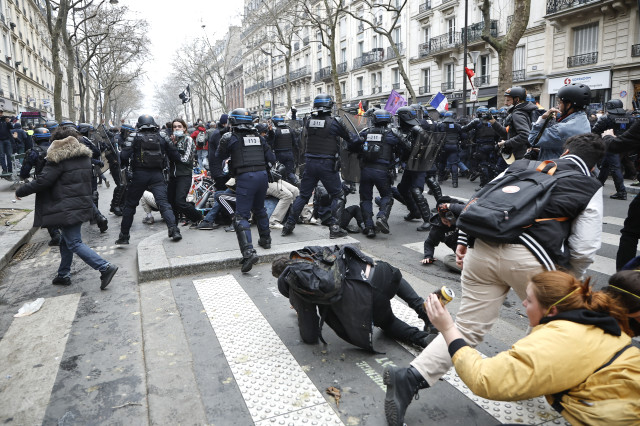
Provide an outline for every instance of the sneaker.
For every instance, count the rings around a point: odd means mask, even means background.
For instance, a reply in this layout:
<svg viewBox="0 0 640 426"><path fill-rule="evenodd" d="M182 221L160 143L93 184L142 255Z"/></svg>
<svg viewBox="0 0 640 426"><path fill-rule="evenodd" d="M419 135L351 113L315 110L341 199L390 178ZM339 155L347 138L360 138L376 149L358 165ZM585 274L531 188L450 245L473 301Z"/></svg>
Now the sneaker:
<svg viewBox="0 0 640 426"><path fill-rule="evenodd" d="M105 270L101 272L101 284L100 289L103 290L107 287L118 270L119 269L116 265L110 264L109 264L108 268Z"/></svg>
<svg viewBox="0 0 640 426"><path fill-rule="evenodd" d="M332 239L344 237L348 235L347 231L341 228L337 225L331 225L330 228L330 239Z"/></svg>
<svg viewBox="0 0 640 426"><path fill-rule="evenodd" d="M360 233L360 228L358 225L354 224L350 224L348 225L347 225L346 229L348 233L355 234Z"/></svg>
<svg viewBox="0 0 640 426"><path fill-rule="evenodd" d="M71 280L70 277L62 277L58 275L52 280L52 284L54 285L58 285L67 286L71 284Z"/></svg>
<svg viewBox="0 0 640 426"><path fill-rule="evenodd" d="M632 186L636 187L640 186L640 181L638 180L637 180L633 182L629 185Z"/></svg>
<svg viewBox="0 0 640 426"><path fill-rule="evenodd" d="M155 220L153 216L148 216L144 218L143 217L142 223L151 225L155 223Z"/></svg>
<svg viewBox="0 0 640 426"><path fill-rule="evenodd" d="M627 198L627 193L625 192L618 192L610 196L611 199L622 200L626 200Z"/></svg>
<svg viewBox="0 0 640 426"><path fill-rule="evenodd" d="M379 217L376 222L375 227L376 225L376 231L378 231L384 234L389 234L390 230L386 217Z"/></svg>
<svg viewBox="0 0 640 426"><path fill-rule="evenodd" d="M405 222L406 221L410 221L414 219L419 219L422 217L417 213L411 213L411 212L404 217Z"/></svg>
<svg viewBox="0 0 640 426"><path fill-rule="evenodd" d="M269 227L272 229L283 229L284 226L281 223L277 222L272 222L274 223L270 223Z"/></svg>
<svg viewBox="0 0 640 426"><path fill-rule="evenodd" d="M480 171L475 171L469 175L469 179L472 183L473 182L479 177L480 177L481 173Z"/></svg>
<svg viewBox="0 0 640 426"><path fill-rule="evenodd" d="M295 225L287 221L283 227L281 234L282 236L286 236L290 235L293 231L295 227Z"/></svg>
<svg viewBox="0 0 640 426"><path fill-rule="evenodd" d="M212 230L217 229L218 226L219 228L219 225L203 220L197 225L196 229L201 230Z"/></svg>
<svg viewBox="0 0 640 426"><path fill-rule="evenodd" d="M182 236L178 227L177 226L169 229L169 236L172 240L173 241L180 241L182 238Z"/></svg>
<svg viewBox="0 0 640 426"><path fill-rule="evenodd" d="M110 188L110 184L108 180L105 179L104 182L107 188Z"/></svg>
<svg viewBox="0 0 640 426"><path fill-rule="evenodd" d="M376 237L376 231L372 228L368 227L364 229L363 233L366 237L371 239Z"/></svg>
<svg viewBox="0 0 640 426"><path fill-rule="evenodd" d="M224 231L227 232L235 232L235 228L234 228L233 224L229 225L228 227L224 228Z"/></svg>
<svg viewBox="0 0 640 426"><path fill-rule="evenodd" d="M424 223L418 227L417 226L417 231L421 232L425 232L430 230L431 226L431 223L427 221L426 222L422 222Z"/></svg>

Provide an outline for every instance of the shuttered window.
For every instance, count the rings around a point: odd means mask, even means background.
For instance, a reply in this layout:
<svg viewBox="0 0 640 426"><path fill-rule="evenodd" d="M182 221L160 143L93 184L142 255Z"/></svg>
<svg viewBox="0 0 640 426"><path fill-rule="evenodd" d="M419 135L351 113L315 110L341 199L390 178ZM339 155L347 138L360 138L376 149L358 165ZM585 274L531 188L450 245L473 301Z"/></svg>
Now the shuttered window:
<svg viewBox="0 0 640 426"><path fill-rule="evenodd" d="M598 23L591 24L574 28L574 55L580 55L590 53L597 52L598 36Z"/></svg>

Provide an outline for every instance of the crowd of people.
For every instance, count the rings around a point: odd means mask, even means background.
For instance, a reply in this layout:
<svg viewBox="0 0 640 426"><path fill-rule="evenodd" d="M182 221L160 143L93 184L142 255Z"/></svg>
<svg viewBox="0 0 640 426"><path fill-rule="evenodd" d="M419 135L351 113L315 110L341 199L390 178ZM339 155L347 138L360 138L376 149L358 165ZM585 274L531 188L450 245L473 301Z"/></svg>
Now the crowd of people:
<svg viewBox="0 0 640 426"><path fill-rule="evenodd" d="M279 288L297 311L302 340L317 343L324 320L345 340L372 351L370 327L375 324L394 337L425 348L409 367L385 369L387 422L402 425L406 409L418 390L432 386L453 364L472 391L493 399L511 400L543 395L571 422L590 424L601 417L618 424L640 416L640 351L628 345L638 329L640 291L636 255L640 226L638 197L632 202L623 228L617 258L618 272L605 292L593 291L585 274L601 244L604 181L613 174L617 192L610 199L626 200L623 173L637 174L628 157L637 154L640 147L640 123L616 99L606 103L606 113L594 121L590 113L591 91L584 84L570 84L557 91L557 106L542 111L520 86L505 91L505 110L477 109L474 120L457 119L449 112L434 121L419 104L401 107L393 114L375 106L365 113L369 125L358 130L346 115L337 114L332 96L320 93L313 100L313 112L298 120L294 109L288 118L278 114L266 122L241 107L222 115L217 122L187 123L179 117L161 127L150 114L140 116L135 127L124 124L118 128L51 121L32 131L33 144L22 165L21 178L36 177L16 190L16 197L36 193L36 223L49 230L52 245L60 245L61 262L53 284L70 285L70 263L74 253L101 273L101 289L107 286L118 269L82 243L79 225L90 220L104 233L109 221L99 210L97 185L108 165L115 185L109 211L122 218L117 244L128 244L136 208L142 202L145 223L154 223L153 211L159 211L172 241L181 241L180 221L204 232L227 224L236 234L241 257L241 272L249 272L259 259L252 240L251 223L257 226L259 247L270 249L273 228L289 237L298 225L314 220L329 228L330 239L361 231L367 238L390 233L389 219L395 200L407 208L406 221L421 220L417 230L426 232L423 265L435 263L435 247L443 242L453 250L444 264L461 273L462 304L454 322L436 298L421 299L394 266L372 259L355 249L340 252L337 259L320 248L273 264ZM470 206L489 202L499 183L535 171L555 178L532 222L508 239L476 232L467 215ZM509 351L484 361L473 349L491 329L509 289L513 289L526 307L532 331ZM317 303L294 293L319 254L344 273L330 276L339 281L340 297ZM448 180L456 188L461 176L481 181L470 203L444 195L441 185ZM397 295L406 301L426 324L422 331L395 318L388 300ZM209 197L197 204L190 197L194 176L204 173L212 184ZM347 206L347 195L355 192L355 183L359 183L359 204ZM371 296L360 312L350 309L363 293ZM570 362L580 374L562 374ZM505 228L516 209L504 212ZM501 191L509 194L521 191L509 185ZM430 194L435 200L434 216L427 200ZM363 329L363 318L373 318L372 324ZM0 121L0 140L8 123Z"/></svg>

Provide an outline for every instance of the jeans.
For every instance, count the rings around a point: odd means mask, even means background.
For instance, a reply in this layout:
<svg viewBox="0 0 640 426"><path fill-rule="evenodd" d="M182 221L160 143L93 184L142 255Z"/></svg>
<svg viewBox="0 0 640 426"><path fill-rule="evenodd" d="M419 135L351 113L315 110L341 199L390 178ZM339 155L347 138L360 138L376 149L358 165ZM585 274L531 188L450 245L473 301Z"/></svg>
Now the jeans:
<svg viewBox="0 0 640 426"><path fill-rule="evenodd" d="M610 173L612 175L613 181L617 192L619 193L626 192L623 176L621 168L620 155L612 153L605 153L598 177L598 180L604 185Z"/></svg>
<svg viewBox="0 0 640 426"><path fill-rule="evenodd" d="M13 153L12 148L12 143L10 139L6 139L4 140L0 140L0 165L2 169L3 173L10 173L13 171L12 156Z"/></svg>
<svg viewBox="0 0 640 426"><path fill-rule="evenodd" d="M214 202L211 208L203 220L206 222L214 223L217 216L219 212L221 207L221 203L219 201L219 196L226 193L229 194L234 194L234 191L228 188L226 190L216 191L214 194Z"/></svg>
<svg viewBox="0 0 640 426"><path fill-rule="evenodd" d="M82 223L72 225L64 226L60 228L61 239L60 246L60 251L61 261L58 270L58 276L63 277L69 277L71 272L71 266L74 253L79 256L82 260L92 268L101 272L106 270L110 264L85 244L82 242L81 233L81 229Z"/></svg>

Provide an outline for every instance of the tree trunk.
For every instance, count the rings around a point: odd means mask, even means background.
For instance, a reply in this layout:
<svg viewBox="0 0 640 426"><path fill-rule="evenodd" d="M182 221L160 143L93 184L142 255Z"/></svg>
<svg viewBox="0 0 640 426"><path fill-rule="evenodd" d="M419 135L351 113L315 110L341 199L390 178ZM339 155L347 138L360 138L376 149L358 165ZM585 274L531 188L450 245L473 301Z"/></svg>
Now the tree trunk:
<svg viewBox="0 0 640 426"><path fill-rule="evenodd" d="M75 53L67 32L65 28L62 33L63 40L67 57L66 71L67 77L67 91L69 114L69 119L75 122L77 119L75 108L75 83L74 73L75 63Z"/></svg>
<svg viewBox="0 0 640 426"><path fill-rule="evenodd" d="M399 72L402 78L409 95L407 100L409 104L417 103L417 99L413 88L408 75L406 73L400 53L395 42L392 36L388 31L385 35L386 35L392 49L393 49L398 67Z"/></svg>

